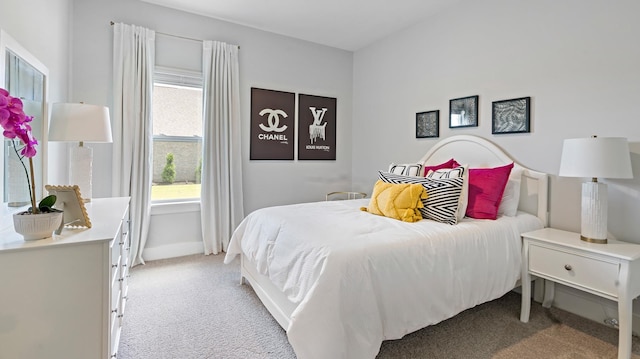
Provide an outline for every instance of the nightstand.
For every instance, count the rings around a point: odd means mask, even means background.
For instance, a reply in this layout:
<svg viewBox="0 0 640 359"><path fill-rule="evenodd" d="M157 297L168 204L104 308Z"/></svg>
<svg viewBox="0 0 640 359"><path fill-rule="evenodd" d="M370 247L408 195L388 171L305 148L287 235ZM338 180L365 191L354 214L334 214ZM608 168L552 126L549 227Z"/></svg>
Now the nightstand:
<svg viewBox="0 0 640 359"><path fill-rule="evenodd" d="M554 283L560 283L598 296L617 301L618 305L619 334L618 359L626 359L630 357L632 328L632 300L640 294L640 245L621 241L609 240L607 244L590 243L580 240L580 234L548 228L523 233L522 270L522 283L530 283L531 275L545 279L545 290L543 306L549 307L554 298ZM523 284L522 291L521 322L528 322L531 302L531 287Z"/></svg>

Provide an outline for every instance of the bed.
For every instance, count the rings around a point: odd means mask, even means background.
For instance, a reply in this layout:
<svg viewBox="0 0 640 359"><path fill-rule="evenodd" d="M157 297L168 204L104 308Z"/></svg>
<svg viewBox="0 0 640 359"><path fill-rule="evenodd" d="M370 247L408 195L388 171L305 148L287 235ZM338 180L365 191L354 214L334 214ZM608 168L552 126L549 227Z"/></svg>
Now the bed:
<svg viewBox="0 0 640 359"><path fill-rule="evenodd" d="M511 174L517 174L521 182L516 215L490 220L464 218L454 225L427 220L409 223L361 211L360 207L367 206L369 199L307 203L258 209L246 217L234 232L224 262L229 263L239 256L241 263L241 282L248 281L266 308L284 329L298 358L375 358L383 340L398 339L409 333L444 320L479 304L498 298L519 285L521 262L521 233L547 226L547 175L521 166L493 143L475 136L461 135L440 140L418 162L428 165L442 163L452 158L473 168L489 168L514 163Z"/></svg>

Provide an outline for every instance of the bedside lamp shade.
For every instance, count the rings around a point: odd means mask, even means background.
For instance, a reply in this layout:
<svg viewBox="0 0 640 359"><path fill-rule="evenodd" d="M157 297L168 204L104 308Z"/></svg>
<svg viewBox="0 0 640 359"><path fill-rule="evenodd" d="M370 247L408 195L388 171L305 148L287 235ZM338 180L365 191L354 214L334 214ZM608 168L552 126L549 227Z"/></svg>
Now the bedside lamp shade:
<svg viewBox="0 0 640 359"><path fill-rule="evenodd" d="M600 138L595 136L590 138L568 139L564 141L560 167L559 176L568 177L583 177L592 178L592 181L583 183L582 189L581 238L586 241L598 243L607 243L607 185L598 182L596 178L633 178L632 173L629 146L626 138Z"/></svg>
<svg viewBox="0 0 640 359"><path fill-rule="evenodd" d="M78 103L54 103L52 107L50 124L49 141L78 142L80 146L71 148L69 154L69 179L71 183L79 185L82 198L86 201L90 201L92 194L92 149L84 146L84 142L112 142L112 136L110 122L109 111L107 107Z"/></svg>

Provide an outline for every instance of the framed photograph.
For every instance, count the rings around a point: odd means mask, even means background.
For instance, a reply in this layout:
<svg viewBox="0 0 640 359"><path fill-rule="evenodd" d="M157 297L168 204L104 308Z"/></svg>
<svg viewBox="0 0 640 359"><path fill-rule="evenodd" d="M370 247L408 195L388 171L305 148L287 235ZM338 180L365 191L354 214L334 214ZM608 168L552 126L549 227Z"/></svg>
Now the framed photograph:
<svg viewBox="0 0 640 359"><path fill-rule="evenodd" d="M450 114L449 123L449 128L468 127L478 127L478 101L479 97L477 94L476 96L472 96L450 100L450 106L449 110Z"/></svg>
<svg viewBox="0 0 640 359"><path fill-rule="evenodd" d="M69 186L64 186L46 185L45 187L49 194L56 195L57 198L54 207L64 212L63 217L63 223L65 227L82 227L91 228L92 225L88 215L83 201L80 195L79 187L77 185Z"/></svg>
<svg viewBox="0 0 640 359"><path fill-rule="evenodd" d="M416 138L435 138L439 137L439 110L434 110L436 111L431 111L416 113Z"/></svg>
<svg viewBox="0 0 640 359"><path fill-rule="evenodd" d="M492 102L492 134L525 133L530 133L530 97L524 97L522 98L512 99Z"/></svg>

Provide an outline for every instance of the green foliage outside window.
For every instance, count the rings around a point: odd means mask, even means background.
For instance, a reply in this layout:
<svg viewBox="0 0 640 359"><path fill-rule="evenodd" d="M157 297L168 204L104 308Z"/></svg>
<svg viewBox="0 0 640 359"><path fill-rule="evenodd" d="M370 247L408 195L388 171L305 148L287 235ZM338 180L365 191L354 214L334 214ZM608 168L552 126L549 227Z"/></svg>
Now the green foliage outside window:
<svg viewBox="0 0 640 359"><path fill-rule="evenodd" d="M174 161L174 157L172 153L168 153L166 157L166 163L164 168L162 172L162 178L164 183L168 183L170 184L174 183L176 174L175 164Z"/></svg>

